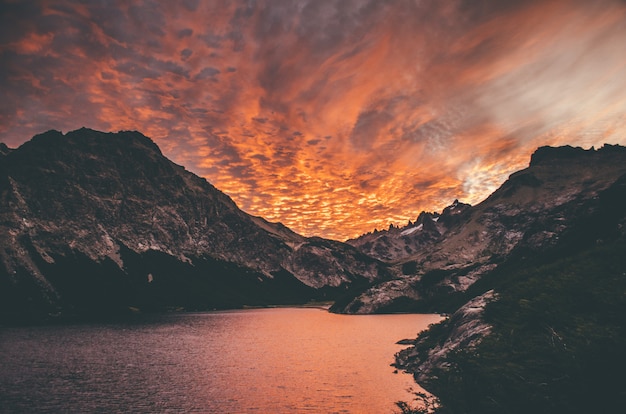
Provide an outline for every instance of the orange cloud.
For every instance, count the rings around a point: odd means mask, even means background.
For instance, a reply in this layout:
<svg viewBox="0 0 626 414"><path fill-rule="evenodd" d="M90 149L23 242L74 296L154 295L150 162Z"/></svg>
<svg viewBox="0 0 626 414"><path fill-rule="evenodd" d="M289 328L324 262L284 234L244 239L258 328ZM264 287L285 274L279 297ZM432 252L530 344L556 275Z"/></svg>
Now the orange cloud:
<svg viewBox="0 0 626 414"><path fill-rule="evenodd" d="M345 239L371 230L414 220L421 210L440 210L456 198L477 204L514 171L526 165L533 150L539 145L626 143L626 97L625 6L618 1L580 2L576 0L452 2L425 1L315 0L296 2L181 2L85 3L59 0L51 2L8 3L4 12L7 28L0 39L0 89L5 99L0 105L0 140L14 146L47 129L71 130L83 126L106 130L136 129L152 137L172 160L203 176L234 199L246 211L286 225L303 234Z"/></svg>

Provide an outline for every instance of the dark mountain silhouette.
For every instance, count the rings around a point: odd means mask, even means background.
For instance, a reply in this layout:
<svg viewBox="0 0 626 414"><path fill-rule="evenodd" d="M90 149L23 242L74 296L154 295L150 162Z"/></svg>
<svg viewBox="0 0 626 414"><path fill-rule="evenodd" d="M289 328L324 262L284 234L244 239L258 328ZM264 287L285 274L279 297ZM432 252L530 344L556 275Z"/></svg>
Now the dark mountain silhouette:
<svg viewBox="0 0 626 414"><path fill-rule="evenodd" d="M626 404L626 394L618 379L626 369L626 207L626 147L608 145L595 149L541 147L533 154L528 168L515 173L487 199L474 207L456 200L440 213L421 212L414 223L364 235L347 243L300 236L279 223L272 223L239 210L232 200L203 179L166 159L152 141L138 132L104 133L82 128L64 135L54 130L37 136L15 150L0 143L0 316L4 322L40 321L61 316L90 318L123 314L138 310L207 309L327 300L335 300L332 311L350 313L413 312L448 312L451 316L410 342L413 346L398 353L395 365L414 374L418 382L439 397L438 413L615 412Z"/></svg>
<svg viewBox="0 0 626 414"><path fill-rule="evenodd" d="M386 266L343 243L298 235L279 223L272 223L242 212L230 198L206 181L165 158L155 143L138 132L104 133L85 128L65 134L53 130L36 136L15 150L0 145L0 312L5 320L40 319L52 315L83 315L87 317L126 312L130 309L208 309L284 303L301 303L314 299L332 300L349 290L389 276Z"/></svg>
<svg viewBox="0 0 626 414"><path fill-rule="evenodd" d="M475 206L455 202L441 213L421 213L416 224L368 234L348 242L368 254L392 264L401 276L372 286L351 300L338 302L334 308L338 312L362 313L408 311L453 311L470 299L466 291L485 275L492 273L512 256L523 254L535 255L552 249L602 210L626 211L626 204L616 200L609 209L601 195L618 184L626 172L626 147L606 145L598 150L567 147L541 147L533 154L528 168L512 174L506 182L484 201ZM617 228L618 223L612 212L596 225L600 228Z"/></svg>
<svg viewBox="0 0 626 414"><path fill-rule="evenodd" d="M460 413L569 413L620 412L626 403L626 395L621 378L626 368L626 246L626 147L606 145L597 151L568 147L539 149L533 155L528 168L514 174L484 202L467 210L463 219L419 253L405 256L395 264L405 271L403 277L373 286L345 305L347 311L406 310L439 310L451 313L450 317L420 334L411 347L396 355L396 366L413 374L419 384L436 395L438 401L433 405L433 397L425 397L437 414ZM401 404L404 413L422 412Z"/></svg>

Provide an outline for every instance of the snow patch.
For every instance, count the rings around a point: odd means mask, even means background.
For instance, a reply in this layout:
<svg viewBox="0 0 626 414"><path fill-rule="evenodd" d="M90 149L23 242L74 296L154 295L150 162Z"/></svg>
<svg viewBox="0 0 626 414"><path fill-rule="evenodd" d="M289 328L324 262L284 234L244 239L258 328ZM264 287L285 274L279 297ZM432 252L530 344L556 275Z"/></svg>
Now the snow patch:
<svg viewBox="0 0 626 414"><path fill-rule="evenodd" d="M423 226L423 224L419 224L418 226L411 228L405 230L401 232L401 235L406 236L404 235L409 235L416 232L417 231L422 230Z"/></svg>

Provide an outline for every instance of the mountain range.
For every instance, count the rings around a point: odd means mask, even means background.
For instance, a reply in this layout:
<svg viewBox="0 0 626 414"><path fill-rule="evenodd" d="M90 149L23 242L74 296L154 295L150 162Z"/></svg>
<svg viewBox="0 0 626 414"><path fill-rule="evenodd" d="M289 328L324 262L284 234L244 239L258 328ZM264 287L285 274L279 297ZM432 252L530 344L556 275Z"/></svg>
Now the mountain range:
<svg viewBox="0 0 626 414"><path fill-rule="evenodd" d="M244 305L296 304L314 300L335 300L351 288L391 277L388 266L347 244L315 237L303 237L279 223L272 223L241 211L230 198L206 181L167 159L153 141L137 132L104 133L84 128L65 134L49 130L13 150L2 144L0 162L0 311L4 320L35 320L69 315L91 317L140 310L184 309L192 310L240 307Z"/></svg>
<svg viewBox="0 0 626 414"><path fill-rule="evenodd" d="M610 207L604 198L613 187L618 189L626 171L626 148L616 145L605 145L598 150L569 147L541 147L532 155L529 167L511 175L507 181L485 200L476 206L455 202L440 213L421 212L415 222L403 227L391 227L387 230L373 232L347 242L369 255L389 264L401 276L376 283L348 302L336 303L334 310L352 313L365 313L411 311L453 311L469 299L466 293L470 286L518 254L537 254L551 249L579 227L584 225L604 208L621 212L626 204L617 201ZM613 228L617 224L610 213L596 226Z"/></svg>
<svg viewBox="0 0 626 414"><path fill-rule="evenodd" d="M456 200L440 212L422 212L405 226L374 231L343 243L316 237L304 237L281 225L245 213L210 183L165 158L155 143L138 132L104 133L84 128L64 134L48 130L13 150L0 143L0 323L18 323L117 316L146 311L223 309L249 305L300 304L312 301L333 301L331 311L345 313L442 312L449 316L414 338L402 342L412 345L396 355L396 367L412 373L419 383L438 397L420 396L438 413L502 413L613 412L626 404L626 393L619 380L626 369L626 163L626 147L605 144L602 148L542 147L533 153L528 167L511 175L492 195L474 207ZM424 412L402 404L403 413Z"/></svg>
<svg viewBox="0 0 626 414"><path fill-rule="evenodd" d="M528 168L516 173L485 201L474 207L466 207L458 224L440 229L439 235L424 251L397 259L395 265L403 268L405 274L396 281L386 281L365 290L347 305L348 310L392 308L409 310L426 309L444 309L450 313L449 317L423 332L396 356L396 366L413 374L418 383L438 397L420 397L435 408L434 413L567 413L620 412L626 403L622 377L626 367L626 228L626 147L606 145L598 150L566 147L537 149ZM405 287L392 295L383 295L386 285L391 283ZM423 412L403 406L403 413ZM392 232L396 240L403 230Z"/></svg>

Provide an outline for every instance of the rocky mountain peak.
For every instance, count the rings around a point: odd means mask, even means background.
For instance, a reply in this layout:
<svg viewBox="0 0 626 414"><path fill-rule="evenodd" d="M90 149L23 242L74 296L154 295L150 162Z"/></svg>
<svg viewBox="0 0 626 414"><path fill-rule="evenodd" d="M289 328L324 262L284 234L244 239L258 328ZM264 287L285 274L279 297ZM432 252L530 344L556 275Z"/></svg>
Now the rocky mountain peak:
<svg viewBox="0 0 626 414"><path fill-rule="evenodd" d="M369 255L383 261L392 261L412 255L424 249L426 245L432 244L453 227L462 221L466 219L471 210L471 205L454 200L454 202L440 213L422 211L413 224L410 220L406 226L402 227L390 225L389 229L365 234L355 239L348 240L347 243L352 245Z"/></svg>
<svg viewBox="0 0 626 414"><path fill-rule="evenodd" d="M154 156L162 156L160 149L151 139L136 131L122 131L115 133L107 133L83 127L77 130L68 132L65 136L61 131L52 130L36 135L20 147L23 152L38 152L51 151L51 155L57 155L62 152L75 151L83 155L118 156L126 151L135 150L130 155L138 155L139 151L143 151Z"/></svg>
<svg viewBox="0 0 626 414"><path fill-rule="evenodd" d="M548 164L557 160L569 160L579 158L584 156L587 154L594 152L594 149L585 150L580 147L573 147L568 145L559 147L544 146L540 147L531 155L530 166L535 166L544 164Z"/></svg>
<svg viewBox="0 0 626 414"><path fill-rule="evenodd" d="M73 306L96 308L111 306L175 306L196 308L241 306L245 304L299 301L344 292L352 283L365 283L389 275L385 265L342 243L318 238L307 239L282 226L245 213L226 195L206 181L167 159L153 141L136 131L108 133L84 128L64 134L55 130L40 134L1 158L0 183L0 314L32 305L40 311ZM94 297L105 291L109 298Z"/></svg>
<svg viewBox="0 0 626 414"><path fill-rule="evenodd" d="M626 152L626 147L618 145L605 144L597 150L592 147L590 149L586 150L580 147L573 147L568 145L557 147L546 146L540 147L533 153L531 157L530 166L549 165L554 162L573 161L588 159L595 156L607 156L610 154L622 154Z"/></svg>
<svg viewBox="0 0 626 414"><path fill-rule="evenodd" d="M393 286L393 290L374 285L344 308L352 312L427 310L436 303L446 303L448 294L465 292L485 275L493 273L500 265L517 252L544 252L558 245L579 226L584 226L594 217L603 217L595 227L584 228L584 232L589 233L605 229L607 234L619 233L624 226L614 220L625 211L619 195L626 170L626 147L606 145L599 149L585 150L569 146L557 148L543 147L537 150L529 167L512 174L507 181L484 201L473 207L456 201L444 210L436 223L440 235L432 237L433 233L424 233L425 225L419 230L386 232L383 237L367 235L349 242L366 253L394 264L402 276L397 280L381 282L386 286Z"/></svg>
<svg viewBox="0 0 626 414"><path fill-rule="evenodd" d="M457 223L464 218L471 207L471 205L454 200L452 204L444 209L441 214L439 221L449 227Z"/></svg>
<svg viewBox="0 0 626 414"><path fill-rule="evenodd" d="M420 212L416 220L415 224L423 224L424 222L436 220L440 217L440 214L436 212L429 212L423 211L421 212Z"/></svg>
<svg viewBox="0 0 626 414"><path fill-rule="evenodd" d="M13 150L4 143L0 142L0 156L2 156L6 155Z"/></svg>

